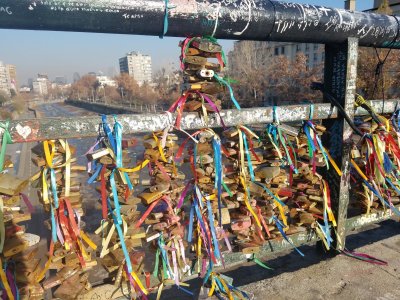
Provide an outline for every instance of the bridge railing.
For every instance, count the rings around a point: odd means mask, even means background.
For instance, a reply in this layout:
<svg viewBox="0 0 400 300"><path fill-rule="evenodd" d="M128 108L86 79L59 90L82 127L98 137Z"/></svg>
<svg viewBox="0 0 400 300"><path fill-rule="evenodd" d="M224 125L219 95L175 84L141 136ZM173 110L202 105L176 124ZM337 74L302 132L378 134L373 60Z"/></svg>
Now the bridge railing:
<svg viewBox="0 0 400 300"><path fill-rule="evenodd" d="M321 43L325 44L325 65L324 88L338 100L350 117L367 114L363 109L354 110L354 104L357 76L358 46L367 46L400 48L400 22L398 17L356 12L318 6L296 4L277 1L234 1L230 4L225 4L220 1L169 1L176 6L165 16L165 0L151 0L142 5L144 1L94 1L70 0L36 1L36 6L32 7L32 1L16 0L0 0L0 7L6 7L9 13L0 15L0 28L121 33L131 34L160 35L165 31L167 36L204 35L213 35L218 38L225 38L247 40L264 40ZM337 230L341 243L338 249L344 249L346 236L350 231L389 218L391 212L384 212L347 218L349 200L350 172L351 129L344 119L330 103L314 104L313 119L323 119L328 131L334 127L326 147L335 154L334 158L344 174L340 177L330 170L327 175L328 182L331 187L332 204L338 225ZM44 118L32 120L17 120L10 123L10 131L14 142L19 143L61 138L84 138L97 136L101 117L78 117L73 119L59 118ZM118 119L124 128L124 133L148 132L161 130L174 123L175 116L164 113L137 115L119 115ZM222 111L221 115L226 125L269 123L273 121L272 108L261 107L248 109ZM281 122L288 122L306 120L310 118L310 105L278 106L277 113ZM197 114L189 113L183 116L181 123L182 129L195 129L207 127L221 127L220 119L211 113L207 124ZM377 100L372 102L377 111L391 113L396 109L397 100ZM263 252L278 251L293 247L283 240L273 240L263 248ZM304 233L289 236L296 246L317 240L317 238ZM236 262L244 258L243 253L226 254L226 263ZM151 18L152 22L145 22Z"/></svg>

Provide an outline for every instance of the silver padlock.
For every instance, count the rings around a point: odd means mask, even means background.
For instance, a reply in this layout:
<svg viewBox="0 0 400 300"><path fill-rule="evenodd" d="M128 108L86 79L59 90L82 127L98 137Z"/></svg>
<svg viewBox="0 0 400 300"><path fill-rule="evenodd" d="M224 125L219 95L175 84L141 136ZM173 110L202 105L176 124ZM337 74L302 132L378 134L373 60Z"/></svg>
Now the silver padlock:
<svg viewBox="0 0 400 300"><path fill-rule="evenodd" d="M214 76L214 72L215 71L206 69L202 69L198 71L198 76L204 78L213 78Z"/></svg>

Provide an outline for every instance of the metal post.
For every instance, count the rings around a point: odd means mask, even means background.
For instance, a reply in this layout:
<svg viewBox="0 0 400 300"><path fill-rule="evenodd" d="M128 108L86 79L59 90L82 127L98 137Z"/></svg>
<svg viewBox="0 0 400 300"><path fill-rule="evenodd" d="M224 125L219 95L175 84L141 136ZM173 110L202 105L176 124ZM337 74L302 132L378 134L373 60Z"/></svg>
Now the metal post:
<svg viewBox="0 0 400 300"><path fill-rule="evenodd" d="M350 158L352 129L345 121L342 116L335 120L329 120L325 122L329 135L326 139L328 149L341 170L343 174L340 178L332 167L326 175L331 191L332 206L337 223L337 233L336 248L342 250L345 245L347 212L348 208L349 200L350 168ZM349 38L346 44L327 44L325 48L325 90L334 96L341 104L351 119L354 117L354 103L356 88L358 51L358 39L354 38Z"/></svg>

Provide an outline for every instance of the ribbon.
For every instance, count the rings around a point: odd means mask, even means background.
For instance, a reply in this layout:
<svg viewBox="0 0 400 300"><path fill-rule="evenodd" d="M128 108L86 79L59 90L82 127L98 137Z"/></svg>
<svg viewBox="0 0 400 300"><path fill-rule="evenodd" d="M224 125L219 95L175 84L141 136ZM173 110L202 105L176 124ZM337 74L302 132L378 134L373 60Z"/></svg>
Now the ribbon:
<svg viewBox="0 0 400 300"><path fill-rule="evenodd" d="M214 74L214 78L221 84L226 86L228 88L230 95L231 100L237 109L240 110L241 108L239 104L235 98L234 95L233 90L230 84L222 78L220 77L216 74Z"/></svg>
<svg viewBox="0 0 400 300"><path fill-rule="evenodd" d="M347 249L346 249L344 250L339 251L340 253L352 258L353 258L369 263L377 265L383 265L385 266L389 264L385 261L374 257L367 254L351 251Z"/></svg>
<svg viewBox="0 0 400 300"><path fill-rule="evenodd" d="M268 270L274 270L274 269L268 266L262 262L257 258L256 257L254 253L251 258L249 260L254 262L260 266Z"/></svg>
<svg viewBox="0 0 400 300"><path fill-rule="evenodd" d="M305 256L293 243L287 236L284 231L283 229L283 225L274 215L273 218L278 229L281 234L286 241L291 244L298 253L303 257Z"/></svg>
<svg viewBox="0 0 400 300"><path fill-rule="evenodd" d="M12 300L16 299L14 297L14 295L10 286L9 283L6 273L4 272L3 265L1 258L0 259L0 275L1 281L3 286L6 291L6 292L8 299Z"/></svg>
<svg viewBox="0 0 400 300"><path fill-rule="evenodd" d="M176 6L169 5L169 0L165 0L164 18L163 27L163 31L161 35L158 37L162 40L166 33L167 33L169 24L168 23L168 16L169 10L175 8Z"/></svg>
<svg viewBox="0 0 400 300"><path fill-rule="evenodd" d="M4 130L2 137L2 143L0 153L0 172L2 172L4 168L4 162L7 144L11 144L13 143L12 140L9 130L9 121L7 121L3 123L0 122L0 128Z"/></svg>

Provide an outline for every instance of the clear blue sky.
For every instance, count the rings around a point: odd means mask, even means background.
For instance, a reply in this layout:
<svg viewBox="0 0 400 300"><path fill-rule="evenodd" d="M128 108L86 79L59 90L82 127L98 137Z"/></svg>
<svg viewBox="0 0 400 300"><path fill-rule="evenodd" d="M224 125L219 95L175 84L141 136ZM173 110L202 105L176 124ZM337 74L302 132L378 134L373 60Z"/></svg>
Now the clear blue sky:
<svg viewBox="0 0 400 300"><path fill-rule="evenodd" d="M179 54L178 43L180 39L167 37L162 40L155 37L86 33L54 32L15 30L0 30L0 61L17 66L19 84L26 84L28 78L34 78L37 73L47 73L52 80L57 76L65 76L71 82L73 72L79 72L81 75L91 71L101 71L107 74L114 70L118 72L118 59L128 52L136 50L152 56L154 72L162 66L178 66L178 60ZM288 0L288 2L296 2L342 8L345 0ZM374 0L357 0L357 10L363 10L371 8ZM226 51L232 47L232 41L223 41Z"/></svg>

